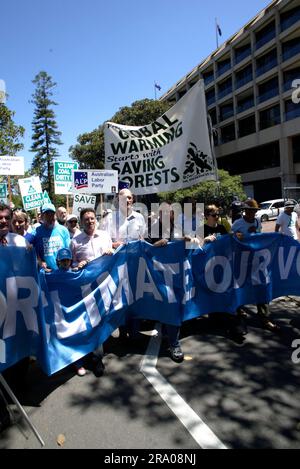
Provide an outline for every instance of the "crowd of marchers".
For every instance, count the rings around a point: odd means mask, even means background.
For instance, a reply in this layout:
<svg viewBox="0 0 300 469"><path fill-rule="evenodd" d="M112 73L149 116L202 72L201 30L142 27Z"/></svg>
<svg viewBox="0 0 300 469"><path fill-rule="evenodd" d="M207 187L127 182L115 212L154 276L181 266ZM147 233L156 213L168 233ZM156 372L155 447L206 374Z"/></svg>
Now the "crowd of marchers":
<svg viewBox="0 0 300 469"><path fill-rule="evenodd" d="M28 214L22 209L12 209L6 205L0 205L0 252L8 246L23 247L30 249L35 249L38 267L48 272L58 269L64 271L84 269L91 261L101 256L118 255L118 250L122 245L133 241L144 240L161 249L178 238L177 227L181 227L181 237L193 248L200 249L207 244L215 242L220 236L231 234L241 240L261 231L261 221L255 216L260 207L254 199L248 199L244 202L233 201L229 218L218 203L207 204L204 209L204 222L200 230L197 222L196 201L190 199L185 201L191 204L192 209L187 217L185 211L178 216L168 203L163 204L157 213L152 212L146 217L134 208L134 196L129 189L121 189L115 202L116 210L105 210L98 217L94 208L84 208L80 213L80 217L68 213L65 207L56 207L50 203L42 206L36 223L31 223ZM277 218L275 231L298 240L299 224L293 201L286 201L284 210ZM211 312L224 325L231 335L242 336L247 334L245 312L241 306L235 315ZM92 366L95 376L100 377L104 373L103 348L101 344L93 353L73 364L74 368L79 376L85 376L87 362ZM29 364L29 356L6 370L3 374L13 389L17 392L23 388ZM178 363L183 361L184 355L180 345L180 327L163 324L162 331L168 340L170 357ZM127 322L120 327L116 335L122 340L138 341L140 334L141 320L131 319L129 313ZM257 313L264 328L276 333L280 332L280 328L270 317L269 304L257 304ZM7 426L9 419L6 394L0 387L0 431Z"/></svg>

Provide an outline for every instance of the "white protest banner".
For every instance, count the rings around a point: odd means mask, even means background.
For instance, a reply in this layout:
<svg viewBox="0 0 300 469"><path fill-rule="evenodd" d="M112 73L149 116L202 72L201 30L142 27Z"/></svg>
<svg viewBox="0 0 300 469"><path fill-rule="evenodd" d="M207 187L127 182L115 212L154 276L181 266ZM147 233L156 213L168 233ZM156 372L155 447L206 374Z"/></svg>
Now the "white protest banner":
<svg viewBox="0 0 300 469"><path fill-rule="evenodd" d="M90 194L75 194L74 197L73 205L72 214L76 215L79 219L81 210L85 208L95 208L96 200L96 196L94 196Z"/></svg>
<svg viewBox="0 0 300 469"><path fill-rule="evenodd" d="M94 194L101 193L105 193L109 194L117 192L118 184L118 171L114 170L80 170L72 172L72 190L73 194L78 193Z"/></svg>
<svg viewBox="0 0 300 469"><path fill-rule="evenodd" d="M0 175L6 175L13 176L24 175L24 157L19 156L15 156L3 155L4 156L0 156Z"/></svg>
<svg viewBox="0 0 300 469"><path fill-rule="evenodd" d="M54 184L55 194L65 195L72 194L72 170L78 170L78 163L69 162L63 161L54 161Z"/></svg>
<svg viewBox="0 0 300 469"><path fill-rule="evenodd" d="M104 129L105 143L105 164L106 168L118 170L120 181L129 181L131 190L137 195L149 194L168 191L173 191L191 186L207 180L215 180L215 170L211 148L207 120L207 116L203 82L201 81L193 86L170 110L151 124L140 127L126 126L107 122Z"/></svg>
<svg viewBox="0 0 300 469"><path fill-rule="evenodd" d="M44 201L43 200L43 193L39 176L34 176L27 178L18 180L24 208L26 210L31 210L39 207L43 205Z"/></svg>

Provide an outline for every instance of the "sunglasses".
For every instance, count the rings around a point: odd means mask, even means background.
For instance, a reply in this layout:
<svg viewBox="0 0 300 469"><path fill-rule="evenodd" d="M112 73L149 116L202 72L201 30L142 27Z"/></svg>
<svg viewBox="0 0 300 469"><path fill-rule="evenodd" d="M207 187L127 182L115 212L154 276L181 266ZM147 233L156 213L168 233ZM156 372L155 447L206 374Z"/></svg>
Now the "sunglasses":
<svg viewBox="0 0 300 469"><path fill-rule="evenodd" d="M219 217L219 213L211 213L208 215L213 217L215 217L213 218Z"/></svg>

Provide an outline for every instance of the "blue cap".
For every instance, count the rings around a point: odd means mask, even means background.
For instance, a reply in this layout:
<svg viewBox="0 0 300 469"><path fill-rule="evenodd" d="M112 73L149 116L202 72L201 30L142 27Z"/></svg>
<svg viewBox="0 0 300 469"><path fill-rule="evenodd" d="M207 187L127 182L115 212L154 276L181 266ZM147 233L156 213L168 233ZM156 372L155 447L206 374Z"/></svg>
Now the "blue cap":
<svg viewBox="0 0 300 469"><path fill-rule="evenodd" d="M44 204L41 208L41 213L44 213L50 211L55 213L56 211L55 206L51 203L47 204Z"/></svg>
<svg viewBox="0 0 300 469"><path fill-rule="evenodd" d="M60 261L66 259L72 259L72 254L69 248L61 248L57 253L57 261Z"/></svg>

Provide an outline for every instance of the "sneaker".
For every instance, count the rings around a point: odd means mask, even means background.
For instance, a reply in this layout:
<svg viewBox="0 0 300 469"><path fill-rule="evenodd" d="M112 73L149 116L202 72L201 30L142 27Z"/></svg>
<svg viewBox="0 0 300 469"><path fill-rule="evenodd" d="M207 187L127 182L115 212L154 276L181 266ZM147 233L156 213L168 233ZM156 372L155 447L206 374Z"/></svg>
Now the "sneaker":
<svg viewBox="0 0 300 469"><path fill-rule="evenodd" d="M77 368L76 367L77 375L81 377L86 375L87 371L86 370L82 365L81 367Z"/></svg>
<svg viewBox="0 0 300 469"><path fill-rule="evenodd" d="M171 347L169 348L170 354L171 359L176 362L179 363L181 363L184 359L184 355L180 346L174 346L176 347Z"/></svg>
<svg viewBox="0 0 300 469"><path fill-rule="evenodd" d="M102 359L98 359L96 363L95 363L93 368L94 374L96 377L100 377L103 376L105 368L104 363L103 365Z"/></svg>

